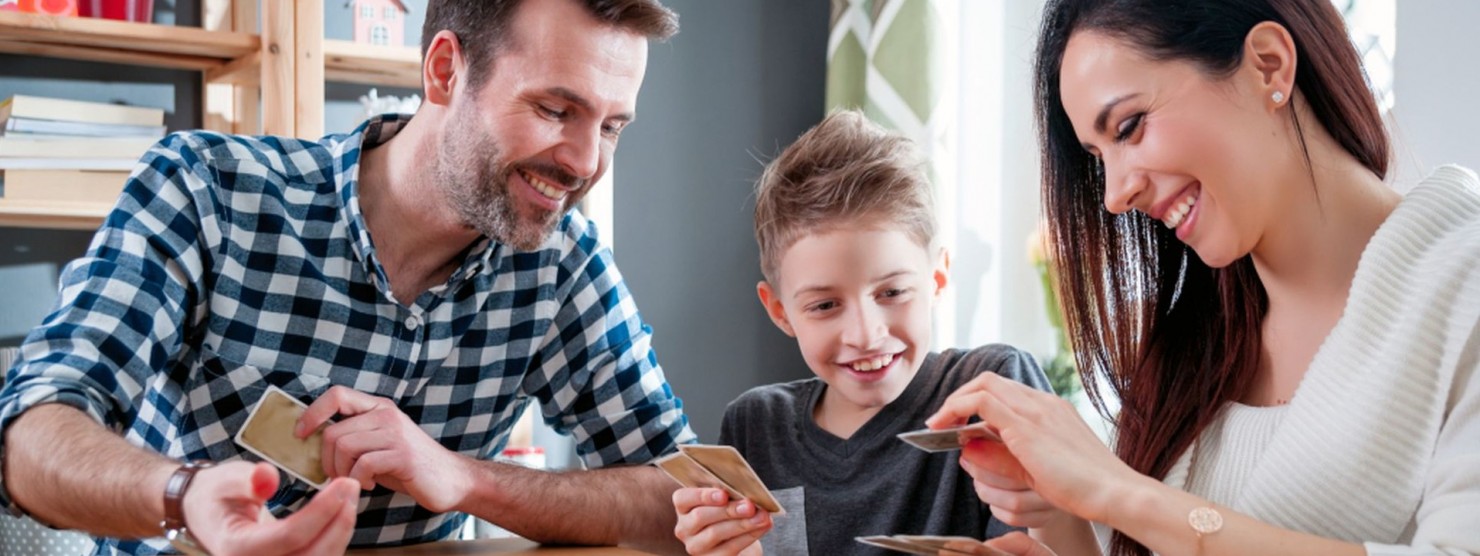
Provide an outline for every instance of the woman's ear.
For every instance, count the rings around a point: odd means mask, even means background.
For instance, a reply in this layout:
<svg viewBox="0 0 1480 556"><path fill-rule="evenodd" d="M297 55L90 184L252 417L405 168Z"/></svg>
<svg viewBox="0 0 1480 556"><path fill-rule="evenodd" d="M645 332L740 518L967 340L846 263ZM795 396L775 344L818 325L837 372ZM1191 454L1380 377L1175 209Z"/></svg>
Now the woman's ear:
<svg viewBox="0 0 1480 556"><path fill-rule="evenodd" d="M1291 35L1285 27L1272 21L1265 21L1254 26L1246 36L1244 63L1255 72L1259 80L1258 89L1265 103L1273 109L1281 108L1292 98L1294 91L1298 53Z"/></svg>
<svg viewBox="0 0 1480 556"><path fill-rule="evenodd" d="M427 102L448 107L451 103L465 67L465 63L460 44L455 34L449 30L440 30L433 38L429 44L422 63L423 95Z"/></svg>
<svg viewBox="0 0 1480 556"><path fill-rule="evenodd" d="M766 280L757 283L757 292L759 299L773 323L788 336L795 337L795 333L788 319L778 294Z"/></svg>

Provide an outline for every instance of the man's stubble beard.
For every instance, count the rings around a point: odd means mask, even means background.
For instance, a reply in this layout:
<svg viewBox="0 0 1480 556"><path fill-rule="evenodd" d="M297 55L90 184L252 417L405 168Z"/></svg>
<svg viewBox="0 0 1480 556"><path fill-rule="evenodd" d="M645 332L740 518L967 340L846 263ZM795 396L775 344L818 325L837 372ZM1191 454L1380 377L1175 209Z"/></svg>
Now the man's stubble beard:
<svg viewBox="0 0 1480 556"><path fill-rule="evenodd" d="M534 219L522 219L510 191L512 173L521 165L503 162L502 150L495 140L475 128L468 118L460 118L445 129L437 167L437 181L446 194L452 209L465 226L493 239L522 251L532 251L542 245L552 232L563 214L569 210L585 187L569 193L560 211L538 211L542 214ZM569 177L562 172L557 175L563 179Z"/></svg>

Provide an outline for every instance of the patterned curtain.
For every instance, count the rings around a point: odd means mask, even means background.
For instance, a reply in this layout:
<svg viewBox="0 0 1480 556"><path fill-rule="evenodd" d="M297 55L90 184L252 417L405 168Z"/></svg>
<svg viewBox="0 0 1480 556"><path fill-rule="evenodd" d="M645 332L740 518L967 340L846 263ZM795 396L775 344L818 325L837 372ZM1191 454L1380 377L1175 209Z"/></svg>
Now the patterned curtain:
<svg viewBox="0 0 1480 556"><path fill-rule="evenodd" d="M956 212L950 208L956 205L956 88L956 27L952 19L956 3L952 0L833 0L828 52L826 109L857 108L876 123L901 132L916 142L928 159L927 170L934 186L940 242L955 255ZM936 306L935 346L950 345L955 335L955 309L949 289L946 300Z"/></svg>

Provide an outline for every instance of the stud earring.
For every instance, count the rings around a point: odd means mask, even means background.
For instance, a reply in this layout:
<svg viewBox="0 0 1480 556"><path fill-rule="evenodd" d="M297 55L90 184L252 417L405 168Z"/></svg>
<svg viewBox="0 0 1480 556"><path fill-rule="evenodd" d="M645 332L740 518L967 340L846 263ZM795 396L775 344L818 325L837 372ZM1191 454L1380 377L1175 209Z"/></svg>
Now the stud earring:
<svg viewBox="0 0 1480 556"><path fill-rule="evenodd" d="M1285 97L1283 92L1279 91L1276 91L1272 93L1271 97L1274 103L1278 104L1282 103Z"/></svg>

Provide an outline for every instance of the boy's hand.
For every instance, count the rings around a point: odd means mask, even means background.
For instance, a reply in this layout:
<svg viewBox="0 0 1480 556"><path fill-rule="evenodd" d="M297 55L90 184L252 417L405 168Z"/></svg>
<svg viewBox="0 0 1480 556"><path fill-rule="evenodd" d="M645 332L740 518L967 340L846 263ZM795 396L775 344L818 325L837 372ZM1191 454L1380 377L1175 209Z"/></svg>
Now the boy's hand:
<svg viewBox="0 0 1480 556"><path fill-rule="evenodd" d="M690 555L735 555L756 556L763 553L758 540L773 527L769 513L759 509L749 499L730 503L726 492L720 489L702 488L681 488L674 492L673 501L678 517L675 535L685 546Z"/></svg>

